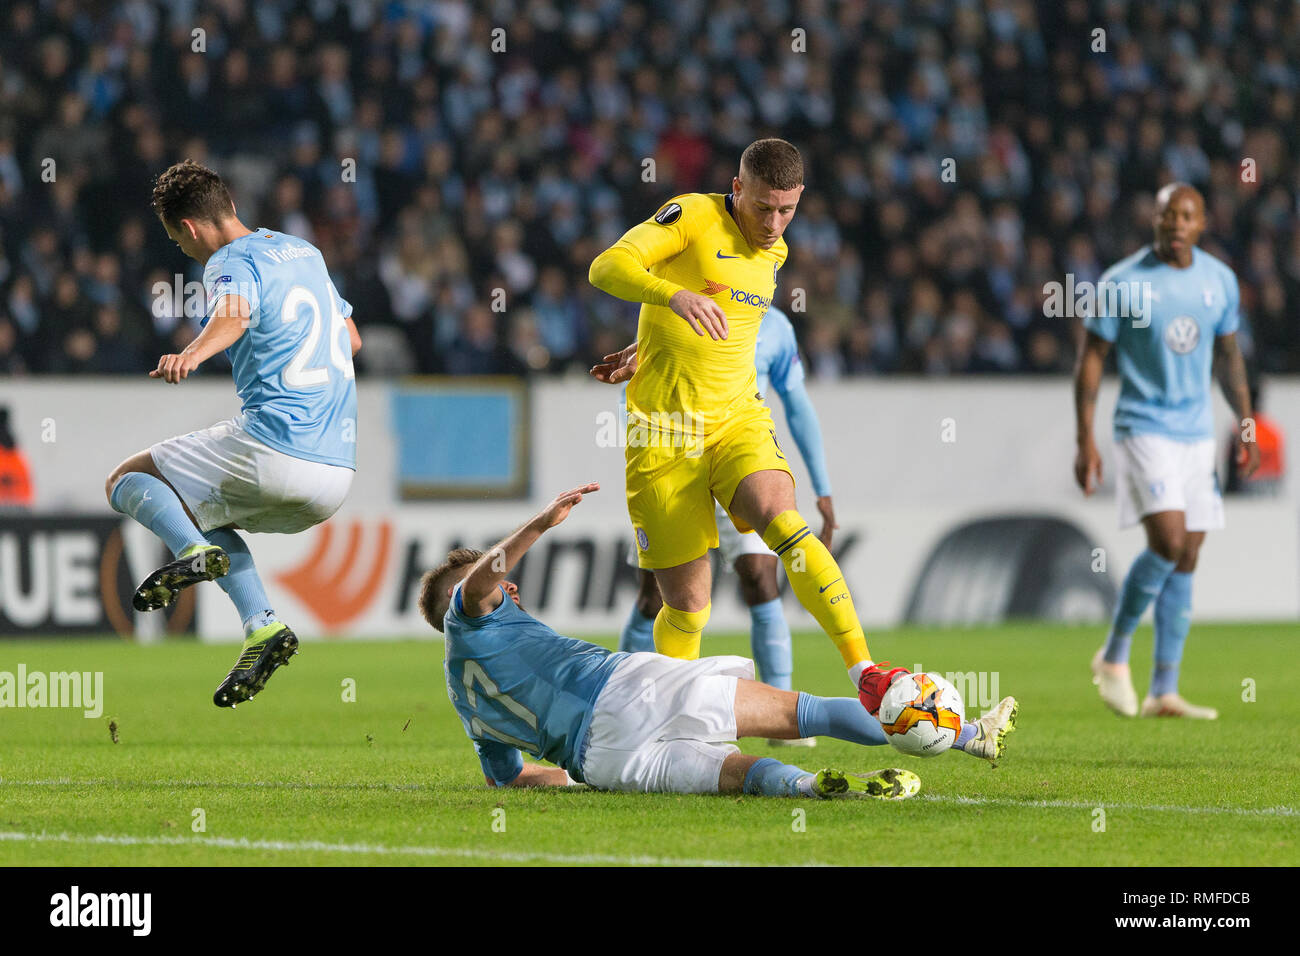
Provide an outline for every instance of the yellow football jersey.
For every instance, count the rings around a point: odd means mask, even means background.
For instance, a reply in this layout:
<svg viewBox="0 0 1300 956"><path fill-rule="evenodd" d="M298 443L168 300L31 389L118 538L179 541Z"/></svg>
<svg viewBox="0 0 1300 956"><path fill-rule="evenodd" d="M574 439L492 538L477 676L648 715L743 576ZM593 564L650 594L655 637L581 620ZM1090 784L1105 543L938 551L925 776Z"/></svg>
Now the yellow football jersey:
<svg viewBox="0 0 1300 956"><path fill-rule="evenodd" d="M721 427L742 408L759 402L754 361L758 329L775 293L776 273L788 256L783 238L767 250L750 247L732 217L730 195L693 193L674 197L649 219L631 229L593 262L589 277L594 286L620 298L642 302L638 328L638 369L627 389L629 422L638 420L663 431L684 431L689 438L706 436ZM728 338L719 341L698 333L666 304L682 288L714 298L728 319Z"/></svg>

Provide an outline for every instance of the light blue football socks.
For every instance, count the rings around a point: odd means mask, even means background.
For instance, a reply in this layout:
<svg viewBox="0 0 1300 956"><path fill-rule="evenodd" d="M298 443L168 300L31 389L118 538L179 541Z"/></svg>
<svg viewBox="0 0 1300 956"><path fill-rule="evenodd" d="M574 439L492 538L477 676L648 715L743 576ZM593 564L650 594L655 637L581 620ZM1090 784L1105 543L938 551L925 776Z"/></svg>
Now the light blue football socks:
<svg viewBox="0 0 1300 956"><path fill-rule="evenodd" d="M960 731L957 738L952 745L953 749L964 751L967 743L975 737L978 729L976 723L972 720L964 720L962 724Z"/></svg>
<svg viewBox="0 0 1300 956"><path fill-rule="evenodd" d="M653 635L654 617L645 617L634 604L621 631L618 650L624 652L654 652L655 648Z"/></svg>
<svg viewBox="0 0 1300 956"><path fill-rule="evenodd" d="M797 705L798 733L802 737L827 736L866 746L886 744L886 737L877 719L871 716L857 698L824 698L799 692Z"/></svg>
<svg viewBox="0 0 1300 956"><path fill-rule="evenodd" d="M1148 548L1136 558L1125 578L1103 654L1104 660L1109 663L1127 663L1133 632L1146 609L1162 590L1176 565L1174 561L1167 560Z"/></svg>
<svg viewBox="0 0 1300 956"><path fill-rule="evenodd" d="M1155 623L1154 666L1149 695L1153 697L1177 692L1179 672L1185 642L1190 628L1191 612L1192 572L1172 572L1168 577L1156 600L1154 615Z"/></svg>
<svg viewBox="0 0 1300 956"><path fill-rule="evenodd" d="M797 767L785 764L773 758L762 758L754 763L748 770L743 783L743 792L748 795L775 797L813 796L812 785L814 781L814 775Z"/></svg>
<svg viewBox="0 0 1300 956"><path fill-rule="evenodd" d="M230 571L223 577L216 580L218 584L233 602L240 616L246 637L277 620L254 564L252 556L242 537L235 530L223 528L211 531L206 534L207 541L224 549L230 559Z"/></svg>
<svg viewBox="0 0 1300 956"><path fill-rule="evenodd" d="M119 479L111 492L110 503L114 510L131 517L157 535L177 558L190 547L207 545L205 538L186 513L182 502L170 486L155 476L141 472L130 472Z"/></svg>
<svg viewBox="0 0 1300 956"><path fill-rule="evenodd" d="M751 647L753 658L757 666L759 678L764 682L781 690L791 690L793 665L791 632L785 617L781 598L776 599L751 607Z"/></svg>

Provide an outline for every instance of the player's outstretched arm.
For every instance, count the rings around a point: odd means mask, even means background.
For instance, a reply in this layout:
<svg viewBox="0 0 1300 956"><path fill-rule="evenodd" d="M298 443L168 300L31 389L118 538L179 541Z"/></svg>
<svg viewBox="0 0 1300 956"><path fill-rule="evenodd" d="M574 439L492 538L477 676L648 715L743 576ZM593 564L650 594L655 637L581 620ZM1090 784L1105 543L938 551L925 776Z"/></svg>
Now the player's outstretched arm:
<svg viewBox="0 0 1300 956"><path fill-rule="evenodd" d="M503 786L519 788L538 787L565 787L574 783L563 768L557 767L546 767L539 764L532 764L526 763L519 775ZM498 786L490 776L485 775L485 779L488 785L494 787Z"/></svg>
<svg viewBox="0 0 1300 956"><path fill-rule="evenodd" d="M464 581L461 591L461 597L467 617L479 617L493 610L501 600L499 588L508 573L544 532L562 522L573 508L586 495L599 490L599 483L592 482L560 494L549 505L505 539L486 552L475 564Z"/></svg>
<svg viewBox="0 0 1300 956"><path fill-rule="evenodd" d="M1236 416L1235 448L1241 476L1248 479L1260 466L1259 444L1254 440L1253 427L1253 412L1246 366L1234 333L1215 337L1214 348L1214 361L1215 373L1226 400Z"/></svg>
<svg viewBox="0 0 1300 956"><path fill-rule="evenodd" d="M198 336L181 353L164 355L160 358L157 368L149 373L150 377L160 378L169 383L175 384L186 378L204 361L234 344L243 334L249 323L251 311L248 301L241 296L225 295L217 302L211 317Z"/></svg>
<svg viewBox="0 0 1300 956"><path fill-rule="evenodd" d="M1074 470L1076 481L1086 495L1091 495L1099 485L1102 477L1102 461L1093 436L1093 424L1105 359L1110 349L1110 342L1088 330L1080 351L1074 374L1074 394L1076 418L1077 448Z"/></svg>

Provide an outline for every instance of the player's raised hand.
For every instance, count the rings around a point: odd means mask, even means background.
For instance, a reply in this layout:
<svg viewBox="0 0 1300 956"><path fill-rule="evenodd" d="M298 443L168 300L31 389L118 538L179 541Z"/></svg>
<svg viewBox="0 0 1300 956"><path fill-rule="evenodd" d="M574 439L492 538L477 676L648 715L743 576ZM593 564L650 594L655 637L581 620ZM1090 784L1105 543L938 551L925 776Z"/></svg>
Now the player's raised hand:
<svg viewBox="0 0 1300 956"><path fill-rule="evenodd" d="M1102 460L1093 439L1089 436L1086 441L1079 444L1074 465L1074 472L1076 481L1086 496L1090 496L1100 485L1102 478Z"/></svg>
<svg viewBox="0 0 1300 956"><path fill-rule="evenodd" d="M713 299L707 296L682 289L671 297L668 304L673 311L687 321L699 336L708 333L713 340L727 339L729 330L725 314Z"/></svg>
<svg viewBox="0 0 1300 956"><path fill-rule="evenodd" d="M562 493L537 516L545 530L556 526L566 518L574 506L581 501L584 496L599 490L599 483L591 482L582 486Z"/></svg>
<svg viewBox="0 0 1300 956"><path fill-rule="evenodd" d="M589 374L599 381L610 384L617 384L630 380L638 368L637 346L634 342L620 351L604 356L602 362L594 366L589 370Z"/></svg>
<svg viewBox="0 0 1300 956"><path fill-rule="evenodd" d="M196 355L184 353L177 354L166 354L160 358L157 368L149 373L149 377L160 378L169 383L175 384L184 379L199 366L200 362Z"/></svg>
<svg viewBox="0 0 1300 956"><path fill-rule="evenodd" d="M831 547L833 532L839 527L836 521L831 495L817 497L817 508L823 520L823 527L818 537L827 548Z"/></svg>

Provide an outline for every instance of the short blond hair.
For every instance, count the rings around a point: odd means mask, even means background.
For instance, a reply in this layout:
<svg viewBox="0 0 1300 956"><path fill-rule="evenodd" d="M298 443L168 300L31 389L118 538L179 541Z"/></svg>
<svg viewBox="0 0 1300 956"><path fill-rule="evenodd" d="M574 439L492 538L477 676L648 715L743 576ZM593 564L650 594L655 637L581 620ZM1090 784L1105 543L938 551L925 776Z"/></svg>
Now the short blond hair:
<svg viewBox="0 0 1300 956"><path fill-rule="evenodd" d="M421 589L418 604L421 613L425 620L439 632L443 632L443 619L450 604L445 592L449 586L460 578L454 577L455 573L478 561L484 552L469 548L458 548L449 552L445 561L435 568L425 573L421 581Z"/></svg>
<svg viewBox="0 0 1300 956"><path fill-rule="evenodd" d="M787 141L777 138L764 138L751 143L743 152L740 164L742 178L746 171L771 188L782 191L794 189L803 184L804 170L802 159L798 149Z"/></svg>

